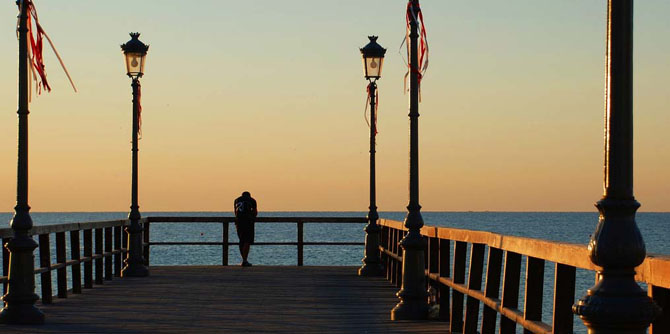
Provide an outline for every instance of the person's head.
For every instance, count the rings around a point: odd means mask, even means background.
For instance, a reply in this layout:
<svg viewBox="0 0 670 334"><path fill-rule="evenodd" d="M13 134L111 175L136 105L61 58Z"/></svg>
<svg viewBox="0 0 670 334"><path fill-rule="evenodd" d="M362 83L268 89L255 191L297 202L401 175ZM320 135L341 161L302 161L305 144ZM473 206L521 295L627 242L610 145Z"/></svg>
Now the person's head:
<svg viewBox="0 0 670 334"><path fill-rule="evenodd" d="M251 197L249 192L248 191L244 191L242 194L243 197Z"/></svg>

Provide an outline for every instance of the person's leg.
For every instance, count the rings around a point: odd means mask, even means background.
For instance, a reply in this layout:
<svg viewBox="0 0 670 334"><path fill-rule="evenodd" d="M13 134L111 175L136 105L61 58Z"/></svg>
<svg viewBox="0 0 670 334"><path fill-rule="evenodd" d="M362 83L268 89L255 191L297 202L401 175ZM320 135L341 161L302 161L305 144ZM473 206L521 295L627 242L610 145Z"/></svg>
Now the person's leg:
<svg viewBox="0 0 670 334"><path fill-rule="evenodd" d="M242 244L240 249L243 262L247 262L248 255L250 250L250 243L244 242L246 243Z"/></svg>
<svg viewBox="0 0 670 334"><path fill-rule="evenodd" d="M247 265L251 265L246 260L248 256L250 250L250 246L254 243L255 235L255 226L254 221L250 221L248 226L247 233L246 237L247 237L244 250L244 262L247 262Z"/></svg>
<svg viewBox="0 0 670 334"><path fill-rule="evenodd" d="M237 221L235 224L236 230L236 234L237 232L239 242L238 246L240 253L240 255L244 258L242 259L246 259L246 257L244 255L243 248L244 250L244 241L243 243L244 237L244 233L243 229L239 223Z"/></svg>
<svg viewBox="0 0 670 334"><path fill-rule="evenodd" d="M247 261L251 243L253 243L253 235L254 231L253 223L247 221L246 224L240 224L240 232L239 236L240 242L240 252L242 259L242 263L240 263L244 266L250 266L250 263Z"/></svg>

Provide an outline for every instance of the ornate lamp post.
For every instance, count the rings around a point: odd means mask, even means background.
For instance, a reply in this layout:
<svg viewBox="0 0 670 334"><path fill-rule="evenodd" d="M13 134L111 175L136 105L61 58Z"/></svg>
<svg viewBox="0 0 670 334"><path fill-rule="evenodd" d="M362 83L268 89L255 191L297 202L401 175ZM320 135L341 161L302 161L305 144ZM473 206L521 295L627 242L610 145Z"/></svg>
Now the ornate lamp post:
<svg viewBox="0 0 670 334"><path fill-rule="evenodd" d="M397 294L400 300L391 313L391 320L409 320L426 318L428 308L425 275L425 262L424 255L426 244L420 233L420 229L424 225L419 203L418 152L418 117L420 64L418 38L419 38L417 18L421 11L418 0L412 0L409 5L413 14L409 17L410 57L409 61L410 93L409 113L410 123L410 164L409 199L408 212L404 224L408 232L399 244L403 249L402 282L401 290Z"/></svg>
<svg viewBox="0 0 670 334"><path fill-rule="evenodd" d="M596 205L600 213L599 222L588 246L592 262L601 267L599 282L586 293L573 307L573 312L580 316L587 327L589 334L612 333L645 333L651 322L659 312L658 308L634 280L636 266L642 263L646 255L644 242L635 221L635 214L640 205L635 199L633 193L633 82L633 0L608 0L606 109L605 164L604 196Z"/></svg>
<svg viewBox="0 0 670 334"><path fill-rule="evenodd" d="M365 258L361 261L364 263L357 273L361 276L377 276L383 274L383 269L380 261L379 252L380 234L381 228L377 225L378 215L376 204L376 179L375 156L376 151L375 146L377 112L376 93L377 86L376 81L381 77L381 73L384 57L386 50L377 43L377 36L368 36L370 42L364 47L360 49L363 59L365 77L369 82L367 90L370 103L371 116L370 125L370 203L368 217L369 224L365 227L366 237Z"/></svg>
<svg viewBox="0 0 670 334"><path fill-rule="evenodd" d="M129 216L130 224L126 229L128 236L128 254L125 260L125 265L121 272L121 277L144 277L149 275L149 270L144 264L143 254L142 250L143 246L142 233L143 229L139 222L141 218L138 202L138 138L140 126L140 116L141 108L139 99L141 95L141 86L139 80L143 75L146 56L149 46L144 44L138 38L140 33L130 33L131 40L121 46L125 57L127 75L132 79L133 99L132 126L132 168L131 203Z"/></svg>
<svg viewBox="0 0 670 334"><path fill-rule="evenodd" d="M34 304L39 298L34 292L35 287L34 264L34 250L38 245L28 233L33 226L33 222L29 213L30 207L28 203L28 116L29 112L28 33L27 19L28 19L28 1L20 1L20 15L18 32L19 38L19 76L18 99L18 161L17 184L17 203L14 216L10 223L15 235L5 246L10 252L8 291L3 297L5 305L0 312L0 323L15 324L44 324L45 316Z"/></svg>

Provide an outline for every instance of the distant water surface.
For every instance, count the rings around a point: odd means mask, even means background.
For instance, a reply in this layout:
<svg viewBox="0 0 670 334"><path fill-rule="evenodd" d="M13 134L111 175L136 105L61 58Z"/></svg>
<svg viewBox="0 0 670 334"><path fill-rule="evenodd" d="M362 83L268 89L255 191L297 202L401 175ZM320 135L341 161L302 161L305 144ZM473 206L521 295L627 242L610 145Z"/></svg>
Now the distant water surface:
<svg viewBox="0 0 670 334"><path fill-rule="evenodd" d="M587 244L598 220L598 212L423 212L424 223L428 225L494 232L502 234L583 244ZM220 241L222 233L220 224L152 224L152 241ZM666 241L670 234L670 213L655 213L641 212L636 215L636 220L645 241L648 253L670 254L670 244ZM365 224L305 224L305 241L363 241L364 235L362 228ZM125 219L128 213L117 212L41 213L41 212L30 213L36 225L46 225L77 222ZM293 246L255 246L252 255L258 264L293 264L295 256L288 253L295 251ZM257 224L256 241L296 241L296 224ZM306 251L305 260L315 265L358 265L360 260L359 247L352 246L356 251L352 253L344 251L334 258L329 251L313 254ZM209 261L213 264L220 263L220 251L215 252L219 259L204 257L190 258L185 254L173 256L172 252L164 260L161 254L162 246L152 251L152 264L182 264ZM261 212L261 216L280 217L303 216L361 217L367 212ZM142 216L230 216L231 212L144 212ZM406 213L402 212L383 212L379 214L383 218L403 221ZM12 216L12 213L0 213L0 220L8 223ZM230 241L236 241L236 235L232 224L230 230ZM318 254L329 254L323 258ZM231 258L236 254L231 251Z"/></svg>

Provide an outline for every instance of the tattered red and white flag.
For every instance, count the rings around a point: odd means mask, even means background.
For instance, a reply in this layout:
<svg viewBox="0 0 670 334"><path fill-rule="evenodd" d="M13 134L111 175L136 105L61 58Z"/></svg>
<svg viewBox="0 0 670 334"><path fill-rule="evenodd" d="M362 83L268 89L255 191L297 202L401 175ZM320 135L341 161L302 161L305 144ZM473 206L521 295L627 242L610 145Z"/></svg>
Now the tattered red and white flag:
<svg viewBox="0 0 670 334"><path fill-rule="evenodd" d="M26 2L27 17L28 39L28 54L31 74L36 83L36 92L41 95L42 89L50 92L51 88L47 80L43 54L43 40L46 39L57 58L69 81L75 92L77 92L75 85L67 69L53 43L41 25L35 7L33 0L20 0L18 3L20 11L24 7L22 2Z"/></svg>
<svg viewBox="0 0 670 334"><path fill-rule="evenodd" d="M404 90L407 93L408 89L407 81L411 72L418 74L419 100L421 97L421 82L428 68L429 60L429 50L425 25L423 15L420 8L416 13L413 5L413 1L409 0L407 5L406 14L406 34L400 47L400 50L406 44L407 58L404 58L408 70L405 75L404 79L405 83ZM410 40L411 24L412 19L417 23L419 36L418 55L418 63L416 67L412 66L409 60L411 56L411 44Z"/></svg>

